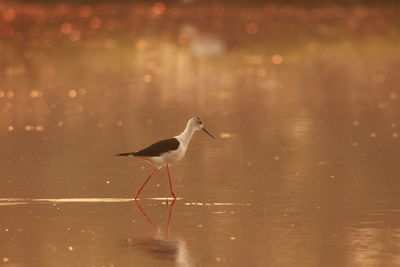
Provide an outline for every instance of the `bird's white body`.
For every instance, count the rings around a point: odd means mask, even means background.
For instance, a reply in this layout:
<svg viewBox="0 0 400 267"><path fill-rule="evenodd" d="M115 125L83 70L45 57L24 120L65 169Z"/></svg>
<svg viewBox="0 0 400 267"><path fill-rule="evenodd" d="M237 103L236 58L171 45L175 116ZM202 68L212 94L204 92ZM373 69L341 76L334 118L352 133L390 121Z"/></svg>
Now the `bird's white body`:
<svg viewBox="0 0 400 267"><path fill-rule="evenodd" d="M188 145L195 132L200 129L197 123L193 123L191 118L191 120L189 120L185 129L182 133L174 137L174 138L178 140L179 144L178 149L163 153L162 155L154 157L142 157L147 161L155 167L159 169L171 164L183 158L187 150Z"/></svg>
<svg viewBox="0 0 400 267"><path fill-rule="evenodd" d="M164 153L160 156L150 157L144 157L142 158L151 164L155 167L159 169L160 169L175 162L179 160L184 156L185 152L186 151L180 151L184 149L178 148L178 150L173 151Z"/></svg>

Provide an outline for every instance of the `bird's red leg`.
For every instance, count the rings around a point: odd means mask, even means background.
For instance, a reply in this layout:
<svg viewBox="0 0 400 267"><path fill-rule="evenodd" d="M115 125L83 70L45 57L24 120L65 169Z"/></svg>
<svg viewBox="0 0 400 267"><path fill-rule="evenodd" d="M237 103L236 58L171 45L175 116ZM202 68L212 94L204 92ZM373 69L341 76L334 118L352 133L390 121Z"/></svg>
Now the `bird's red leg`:
<svg viewBox="0 0 400 267"><path fill-rule="evenodd" d="M137 192L135 196L135 199L136 201L141 192L144 187L150 179L155 173L157 170L157 168L155 168L150 175L142 185Z"/></svg>
<svg viewBox="0 0 400 267"><path fill-rule="evenodd" d="M166 232L168 237L170 231L170 227L172 216L173 207L176 201L176 199L175 197L173 201L172 201L170 206L168 218Z"/></svg>
<svg viewBox="0 0 400 267"><path fill-rule="evenodd" d="M148 223L152 226L154 231L155 231L157 230L157 226L145 212L143 208L141 206L137 200L135 200L136 207L137 207L140 212L144 216Z"/></svg>
<svg viewBox="0 0 400 267"><path fill-rule="evenodd" d="M168 165L166 165L168 175L170 188L170 192L171 194L174 198L175 200L176 198L176 196L173 190L172 183L171 179Z"/></svg>

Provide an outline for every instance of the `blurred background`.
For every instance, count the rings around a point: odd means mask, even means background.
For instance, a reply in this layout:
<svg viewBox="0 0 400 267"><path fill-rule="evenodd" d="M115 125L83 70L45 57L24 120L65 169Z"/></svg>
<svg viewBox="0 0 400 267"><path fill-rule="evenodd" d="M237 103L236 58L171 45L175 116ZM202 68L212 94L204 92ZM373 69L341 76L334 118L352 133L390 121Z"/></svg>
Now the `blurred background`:
<svg viewBox="0 0 400 267"><path fill-rule="evenodd" d="M0 208L3 212L0 227L0 260L7 266L131 266L165 266L398 266L400 249L399 146L400 8L397 1L352 0L324 1L206 1L192 0L170 1L0 1L0 121L1 165ZM151 166L131 158L114 158L113 154L138 150L156 141L180 134L191 116L199 116L217 141L199 133L193 138L185 158L171 168L179 201L167 207L168 183L165 172L160 171L144 190L140 209L130 200L151 170Z"/></svg>

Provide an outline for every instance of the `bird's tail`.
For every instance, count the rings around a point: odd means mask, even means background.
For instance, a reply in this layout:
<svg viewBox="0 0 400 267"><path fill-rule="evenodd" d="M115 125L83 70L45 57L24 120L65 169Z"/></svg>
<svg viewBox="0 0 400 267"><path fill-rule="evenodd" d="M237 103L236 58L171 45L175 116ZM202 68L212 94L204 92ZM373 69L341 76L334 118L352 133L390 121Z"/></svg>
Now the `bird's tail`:
<svg viewBox="0 0 400 267"><path fill-rule="evenodd" d="M136 152L129 152L127 153L121 153L114 155L117 156L135 156L136 154Z"/></svg>

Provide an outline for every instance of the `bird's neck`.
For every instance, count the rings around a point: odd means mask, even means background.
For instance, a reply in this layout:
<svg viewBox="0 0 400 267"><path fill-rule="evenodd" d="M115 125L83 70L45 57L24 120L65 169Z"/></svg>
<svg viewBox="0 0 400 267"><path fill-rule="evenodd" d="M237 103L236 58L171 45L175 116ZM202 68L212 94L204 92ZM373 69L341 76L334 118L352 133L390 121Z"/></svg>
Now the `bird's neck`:
<svg viewBox="0 0 400 267"><path fill-rule="evenodd" d="M196 130L188 125L187 125L184 131L178 136L177 137L183 144L187 145L190 141L192 137Z"/></svg>

